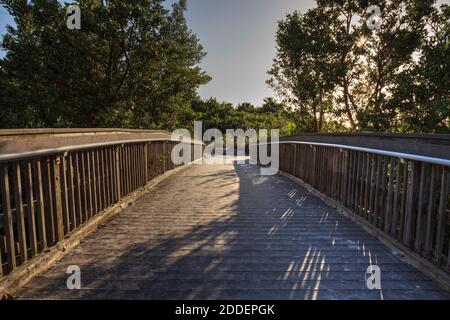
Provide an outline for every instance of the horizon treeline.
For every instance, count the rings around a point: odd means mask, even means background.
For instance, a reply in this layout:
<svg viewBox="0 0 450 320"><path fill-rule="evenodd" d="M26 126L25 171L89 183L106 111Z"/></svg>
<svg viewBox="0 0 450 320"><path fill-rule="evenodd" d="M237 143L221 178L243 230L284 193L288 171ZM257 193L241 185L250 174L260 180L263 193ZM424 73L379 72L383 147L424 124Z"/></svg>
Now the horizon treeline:
<svg viewBox="0 0 450 320"><path fill-rule="evenodd" d="M0 128L79 127L112 127L172 130L178 128L192 129L194 120L202 120L206 128L231 129L262 129L279 128L282 135L306 132L354 131L417 132L450 132L450 8L447 4L437 8L434 0L402 0L374 1L381 9L382 24L380 29L371 30L366 22L372 15L367 12L368 2L363 0L318 0L316 7L303 13L293 12L279 22L276 37L277 54L268 73L268 85L274 89L278 99L267 97L260 107L244 102L237 105L199 97L198 88L212 80L199 66L206 53L197 37L188 27L184 15L187 0L178 0L169 11L164 6L164 0L134 0L112 1L78 0L82 15L81 30L68 30L66 8L56 0L0 0L0 4L14 19L16 25L8 27L1 43L5 55L0 61Z"/></svg>

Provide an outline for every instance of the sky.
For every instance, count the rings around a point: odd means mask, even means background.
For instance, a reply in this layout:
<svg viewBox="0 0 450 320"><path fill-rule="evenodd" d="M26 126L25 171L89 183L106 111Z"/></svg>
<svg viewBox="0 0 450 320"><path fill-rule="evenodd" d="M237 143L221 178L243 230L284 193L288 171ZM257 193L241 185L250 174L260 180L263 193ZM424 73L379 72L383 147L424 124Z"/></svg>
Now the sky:
<svg viewBox="0 0 450 320"><path fill-rule="evenodd" d="M275 36L277 28L277 21L283 19L285 15L297 9L303 11L314 6L315 0L188 0L188 8L186 16L189 27L196 33L207 54L202 63L202 67L212 78L210 83L200 88L199 93L204 98L215 97L220 101L226 101L235 104L246 102L261 105L264 98L273 95L273 91L267 87L265 82L268 78L267 72L270 68L275 54Z"/></svg>

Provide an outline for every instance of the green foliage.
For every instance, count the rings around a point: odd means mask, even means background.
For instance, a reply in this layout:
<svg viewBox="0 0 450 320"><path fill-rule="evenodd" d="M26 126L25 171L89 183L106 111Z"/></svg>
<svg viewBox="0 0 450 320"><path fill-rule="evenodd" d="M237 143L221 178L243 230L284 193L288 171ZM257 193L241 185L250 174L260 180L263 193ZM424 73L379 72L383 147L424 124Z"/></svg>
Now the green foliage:
<svg viewBox="0 0 450 320"><path fill-rule="evenodd" d="M65 9L55 0L24 1L20 0L1 0L0 2L15 19L16 28L9 27L2 44L7 53L5 58L0 62L0 87L2 91L0 127L93 127L174 128L177 124L174 114L197 96L197 87L209 81L209 77L197 66L204 54L196 36L187 28L183 13L185 9L185 0L175 4L171 13L162 6L163 0L138 0L109 1L85 0L79 1L82 14L82 30L69 30L66 26Z"/></svg>
<svg viewBox="0 0 450 320"><path fill-rule="evenodd" d="M193 131L194 120L202 120L206 129L217 128L223 132L227 129L280 129L282 135L305 132L360 130L412 132L450 132L450 6L434 7L435 0L381 0L371 4L378 4L382 12L382 28L370 31L366 24L368 0L317 0L317 6L305 13L293 12L280 21L276 37L277 51L268 83L282 99L267 98L261 107L244 102L236 106L213 99L204 101L198 97L197 88L211 80L198 66L205 54L197 38L187 26L184 16L187 0L179 0L171 10L164 9L163 0L133 0L113 1L79 0L82 16L81 30L69 30L66 26L66 10L57 0L0 0L0 4L14 17L16 27L8 27L1 44L7 55L0 61L0 128L25 127L120 127L170 130L183 127Z"/></svg>
<svg viewBox="0 0 450 320"><path fill-rule="evenodd" d="M382 13L382 27L377 30L371 30L366 26L368 1L352 0L317 0L317 6L303 14L295 11L279 23L277 35L277 55L269 74L271 78L268 83L286 103L298 111L302 125L313 131L322 131L331 124L344 125L353 130L425 132L450 132L449 72L450 64L449 38L449 5L442 5L440 9L434 6L435 0L383 0L372 3L380 6Z"/></svg>

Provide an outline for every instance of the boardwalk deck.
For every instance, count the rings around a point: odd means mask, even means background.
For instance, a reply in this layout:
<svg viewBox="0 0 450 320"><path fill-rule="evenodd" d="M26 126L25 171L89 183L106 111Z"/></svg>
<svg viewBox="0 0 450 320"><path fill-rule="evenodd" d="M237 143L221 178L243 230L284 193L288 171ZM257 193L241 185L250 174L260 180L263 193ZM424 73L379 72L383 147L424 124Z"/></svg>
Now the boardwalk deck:
<svg viewBox="0 0 450 320"><path fill-rule="evenodd" d="M450 299L450 295L417 270L403 262L384 245L348 219L296 184L282 176L262 177L255 166L231 164L192 166L164 181L120 214L46 272L31 282L18 294L18 298L83 299ZM382 290L369 291L366 286L366 269L371 264L377 264L381 269ZM66 286L66 268L72 264L81 267L82 290L68 290Z"/></svg>

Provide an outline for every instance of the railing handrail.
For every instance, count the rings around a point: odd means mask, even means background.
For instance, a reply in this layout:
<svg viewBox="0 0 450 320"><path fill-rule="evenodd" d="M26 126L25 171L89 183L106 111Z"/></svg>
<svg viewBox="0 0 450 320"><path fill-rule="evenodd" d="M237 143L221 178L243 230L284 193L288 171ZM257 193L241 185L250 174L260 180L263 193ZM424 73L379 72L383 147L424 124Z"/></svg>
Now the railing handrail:
<svg viewBox="0 0 450 320"><path fill-rule="evenodd" d="M136 129L114 128L27 128L23 129L0 129L0 137L9 136L37 135L42 135L81 134L87 134L110 133L134 133L141 134L139 133L158 134L166 134L170 135L171 133L165 130L158 130Z"/></svg>
<svg viewBox="0 0 450 320"><path fill-rule="evenodd" d="M275 142L261 143L259 144L290 144L288 143L295 144L312 145L317 146L332 147L342 149L364 152L370 153L387 156L396 157L401 159L405 159L430 163L440 165L446 166L450 166L450 160L441 158L422 156L413 154L398 152L377 149L338 144L326 143L311 142L299 141L281 141L276 143Z"/></svg>
<svg viewBox="0 0 450 320"><path fill-rule="evenodd" d="M162 141L189 142L193 144L203 144L203 142L190 139L173 139L165 137L159 138L136 139L128 140L122 140L99 143L84 144L67 146L55 148L37 150L28 152L14 153L0 155L0 162L15 161L26 160L31 158L52 155L62 154L73 151L85 150L89 149L105 147L116 145L131 144L138 143Z"/></svg>

